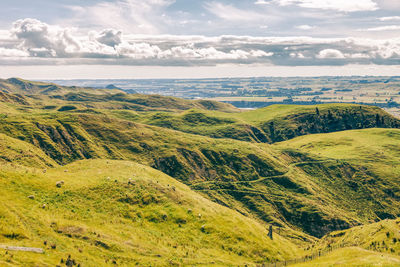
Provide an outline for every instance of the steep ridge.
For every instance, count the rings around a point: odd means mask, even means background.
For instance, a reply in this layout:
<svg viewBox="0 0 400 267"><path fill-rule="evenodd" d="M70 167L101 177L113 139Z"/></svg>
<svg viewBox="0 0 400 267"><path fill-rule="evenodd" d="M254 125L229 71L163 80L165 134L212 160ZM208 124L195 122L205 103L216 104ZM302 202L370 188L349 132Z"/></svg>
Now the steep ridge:
<svg viewBox="0 0 400 267"><path fill-rule="evenodd" d="M29 104L27 100L24 96L16 94L10 94L0 91L0 102L6 103L19 104L23 105L27 105Z"/></svg>
<svg viewBox="0 0 400 267"><path fill-rule="evenodd" d="M41 150L35 146L14 138L12 138L4 134L0 134L0 164L5 164L9 163L17 165L29 166L44 167L42 168L51 167L55 167L59 165L53 160L49 157Z"/></svg>

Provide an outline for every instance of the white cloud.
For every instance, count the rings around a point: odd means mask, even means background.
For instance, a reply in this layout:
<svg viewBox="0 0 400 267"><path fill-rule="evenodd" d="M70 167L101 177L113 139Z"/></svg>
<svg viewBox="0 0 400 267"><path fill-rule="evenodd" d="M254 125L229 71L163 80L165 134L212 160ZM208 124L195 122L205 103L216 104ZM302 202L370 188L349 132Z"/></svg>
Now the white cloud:
<svg viewBox="0 0 400 267"><path fill-rule="evenodd" d="M253 56L256 57L270 57L274 55L274 53L272 52L267 52L260 50L253 50L249 53Z"/></svg>
<svg viewBox="0 0 400 267"><path fill-rule="evenodd" d="M367 54L363 53L356 53L354 54L347 54L344 56L354 59L367 59L371 58L371 56Z"/></svg>
<svg viewBox="0 0 400 267"><path fill-rule="evenodd" d="M258 0L253 4L260 5L264 5L272 3L270 1L262 0Z"/></svg>
<svg viewBox="0 0 400 267"><path fill-rule="evenodd" d="M302 59L306 58L303 54L299 52L300 53L298 53L293 52L289 54L291 58L297 58Z"/></svg>
<svg viewBox="0 0 400 267"><path fill-rule="evenodd" d="M0 41L0 65L12 62L16 64L33 64L37 62L51 64L59 63L70 64L109 64L132 65L212 65L230 63L250 64L254 63L284 65L312 65L346 64L355 63L394 64L400 64L400 38L378 40L362 38L330 38L296 37L261 37L226 35L211 37L199 35L124 35L122 31L113 29L108 29L97 31L91 31L85 34L75 29L51 25L32 19L17 20L8 32L2 31ZM25 58L21 61L15 60L17 58Z"/></svg>
<svg viewBox="0 0 400 267"><path fill-rule="evenodd" d="M358 31L369 31L373 32L380 31L396 31L400 30L400 25L386 25L388 26L384 26L374 27L365 29L361 29Z"/></svg>
<svg viewBox="0 0 400 267"><path fill-rule="evenodd" d="M382 17L378 19L381 21L398 21L400 20L400 16L390 16L388 17Z"/></svg>
<svg viewBox="0 0 400 267"><path fill-rule="evenodd" d="M16 38L16 45L13 49L1 48L0 52L0 56L29 56L33 58L90 58L107 59L111 58L118 59L132 59L139 60L146 59L169 60L194 60L198 61L215 60L245 60L253 58L271 57L273 53L255 49L234 49L230 48L227 52L213 47L220 44L221 40L217 38L210 42L207 47L197 47L194 42L204 41L210 38L198 36L185 37L169 36L162 37L158 36L153 37L153 41L159 38L170 43L169 47L161 49L159 45L150 43L152 38L146 35L130 36L125 40L121 30L107 29L100 32L93 31L89 32L87 36L74 36L79 34L68 28L62 28L58 26L52 26L37 20L29 19L19 20L14 23L11 32Z"/></svg>
<svg viewBox="0 0 400 267"><path fill-rule="evenodd" d="M0 48L0 57L11 57L15 58L22 57L28 57L29 55L29 53L22 51L18 49L9 49L1 47Z"/></svg>
<svg viewBox="0 0 400 267"><path fill-rule="evenodd" d="M97 41L108 46L110 46L114 47L122 43L122 31L120 31L113 29L108 29L103 31L96 37L96 39Z"/></svg>
<svg viewBox="0 0 400 267"><path fill-rule="evenodd" d="M251 11L240 9L232 5L226 5L222 3L216 2L210 2L205 4L205 8L211 13L220 18L229 21L250 21L261 20L265 19L265 16L264 16L259 13Z"/></svg>
<svg viewBox="0 0 400 267"><path fill-rule="evenodd" d="M303 30L310 30L316 28L313 26L308 25L304 24L306 25L299 25L295 27L296 29Z"/></svg>
<svg viewBox="0 0 400 267"><path fill-rule="evenodd" d="M147 44L149 43L137 43L131 44L127 42L123 42L116 47L116 51L118 55L123 57L125 56L130 58L137 59L156 58L162 52L160 48L158 46Z"/></svg>
<svg viewBox="0 0 400 267"><path fill-rule="evenodd" d="M397 0L376 0L378 3L380 8L386 10L393 12L393 11L400 10L400 2Z"/></svg>
<svg viewBox="0 0 400 267"><path fill-rule="evenodd" d="M322 59L344 59L345 57L341 51L334 49L323 49L325 50L321 50L317 56L317 58Z"/></svg>
<svg viewBox="0 0 400 267"><path fill-rule="evenodd" d="M159 33L166 19L163 15L166 8L175 2L175 0L118 0L114 1L103 1L91 6L69 6L68 8L72 10L75 16L66 20L62 19L63 22L70 22L74 24L84 25L88 25L100 28L109 28L120 29L134 33L141 33L154 34Z"/></svg>
<svg viewBox="0 0 400 267"><path fill-rule="evenodd" d="M283 6L292 5L296 5L305 8L323 9L328 10L334 10L342 12L370 11L378 10L378 5L374 1L370 0L275 0L273 1Z"/></svg>
<svg viewBox="0 0 400 267"><path fill-rule="evenodd" d="M27 19L17 20L13 25L11 32L17 39L21 41L19 47L25 49L25 51L31 52L35 55L57 56L63 56L68 51L77 51L81 48L79 42L72 34L72 29L68 28L61 28L57 26L51 26L38 20L29 18Z"/></svg>

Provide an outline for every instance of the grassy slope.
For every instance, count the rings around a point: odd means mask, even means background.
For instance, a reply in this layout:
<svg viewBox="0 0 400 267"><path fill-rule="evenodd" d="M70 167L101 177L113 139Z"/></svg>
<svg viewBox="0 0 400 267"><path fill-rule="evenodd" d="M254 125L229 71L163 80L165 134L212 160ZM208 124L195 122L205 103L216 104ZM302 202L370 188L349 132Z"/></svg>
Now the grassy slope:
<svg viewBox="0 0 400 267"><path fill-rule="evenodd" d="M303 267L326 266L339 266L343 267L348 266L366 267L381 266L392 267L400 265L400 257L391 254L385 253L381 253L363 249L356 247L351 247L349 248L344 248L336 250L324 256L312 261L304 263L289 265L295 267Z"/></svg>
<svg viewBox="0 0 400 267"><path fill-rule="evenodd" d="M3 134L0 134L0 152L1 150L0 159L1 164L9 163L18 165L19 164L28 164L33 166L44 167L54 167L59 165L56 162L47 156L43 151L36 147L32 145L14 138L9 137Z"/></svg>
<svg viewBox="0 0 400 267"><path fill-rule="evenodd" d="M272 242L267 236L267 232L264 226L233 211L207 200L167 175L145 166L127 161L95 160L84 160L61 167L49 169L45 173L39 169L1 165L0 182L0 244L39 247L46 249L44 255L21 252L11 252L7 255L0 257L0 265L11 266L23 264L56 264L69 255L84 266L90 265L107 266L115 259L120 266L130 266L137 264L144 266L183 264L210 265L249 264L269 258L281 259L293 256L299 250L287 240L276 235ZM55 183L62 179L65 183L62 188L56 188ZM56 249L51 249L51 244L56 244ZM28 195L33 195L35 199L29 199Z"/></svg>
<svg viewBox="0 0 400 267"><path fill-rule="evenodd" d="M297 149L307 153L319 156L341 160L364 166L374 173L374 176L381 178L389 194L396 197L400 197L400 192L398 189L398 176L400 173L400 169L399 165L400 161L400 130L396 129L366 129L362 130L357 130L341 132L300 137L289 141L277 144L277 147L286 148Z"/></svg>
<svg viewBox="0 0 400 267"><path fill-rule="evenodd" d="M324 248L328 246L356 246L381 252L400 254L400 219L393 220L383 220L376 223L368 224L351 228L343 231L335 231L324 236L318 246L320 248Z"/></svg>

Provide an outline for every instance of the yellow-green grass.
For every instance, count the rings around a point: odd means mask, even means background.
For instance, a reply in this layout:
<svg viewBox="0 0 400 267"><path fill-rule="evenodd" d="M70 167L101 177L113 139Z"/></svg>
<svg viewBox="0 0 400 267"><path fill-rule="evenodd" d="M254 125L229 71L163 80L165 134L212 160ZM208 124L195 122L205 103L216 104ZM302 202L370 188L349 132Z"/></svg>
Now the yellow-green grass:
<svg viewBox="0 0 400 267"><path fill-rule="evenodd" d="M335 250L330 253L326 255L309 262L302 263L290 265L290 266L297 267L333 266L342 267L352 266L353 267L369 267L378 266L391 267L400 266L400 257L395 255L367 250L357 247L351 247L347 248L343 248Z"/></svg>
<svg viewBox="0 0 400 267"><path fill-rule="evenodd" d="M114 260L121 266L131 266L137 264L141 266L192 265L226 265L253 264L270 259L283 259L291 258L300 253L298 248L289 241L274 233L274 240L268 239L266 226L245 217L234 211L211 202L170 177L149 167L127 161L95 160L86 160L51 169L29 169L3 164L0 176L0 244L45 248L45 254L35 254L28 252L10 252L0 251L0 265L10 266L31 265L54 265L70 256L83 266L107 266ZM60 189L55 185L61 179L64 183ZM50 248L55 243L56 249Z"/></svg>
<svg viewBox="0 0 400 267"><path fill-rule="evenodd" d="M317 246L319 249L323 249L329 246L356 246L376 251L397 254L395 255L400 255L400 219L395 219L393 220L384 220L374 223L358 226L345 230L332 232L323 237Z"/></svg>
<svg viewBox="0 0 400 267"><path fill-rule="evenodd" d="M243 112L237 114L237 117L245 121L250 122L263 122L293 114L310 113L314 113L317 108L322 112L329 110L359 107L360 105L335 103L335 104L306 105L287 105L281 104L273 105L263 108Z"/></svg>
<svg viewBox="0 0 400 267"><path fill-rule="evenodd" d="M394 178L400 174L400 130L396 129L383 129L375 128L371 129L355 130L324 134L318 134L299 137L291 140L275 144L274 147L285 149L296 149L317 156L350 161L360 165L363 164L372 168L375 172L381 176L386 176Z"/></svg>
<svg viewBox="0 0 400 267"><path fill-rule="evenodd" d="M305 105L294 105L276 104L263 108L252 110L248 110L236 113L229 113L220 111L200 110L192 109L178 114L178 116L183 116L190 112L194 113L198 112L210 117L220 119L226 119L231 120L234 122L252 124L256 125L257 123L266 122L275 119L295 114L308 113L315 113L317 107L321 112L329 110L338 109L353 108L358 107L361 105L338 103L333 104ZM367 108L375 109L380 110L376 107L369 107L363 106Z"/></svg>
<svg viewBox="0 0 400 267"><path fill-rule="evenodd" d="M25 142L8 136L4 134L0 134L0 164L5 164L10 163L16 165L21 165L41 167L52 167L58 165L54 160L50 158L41 150L35 146Z"/></svg>

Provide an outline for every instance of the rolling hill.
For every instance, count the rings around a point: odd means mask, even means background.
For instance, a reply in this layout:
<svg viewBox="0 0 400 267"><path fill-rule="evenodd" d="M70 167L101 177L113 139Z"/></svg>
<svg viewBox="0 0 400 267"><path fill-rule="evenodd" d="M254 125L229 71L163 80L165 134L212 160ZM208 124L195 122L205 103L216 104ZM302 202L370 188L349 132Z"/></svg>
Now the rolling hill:
<svg viewBox="0 0 400 267"><path fill-rule="evenodd" d="M39 247L45 250L44 254L29 254L21 252L11 252L0 257L0 264L8 266L35 265L53 265L67 260L68 255L82 266L106 266L114 262L121 266L138 265L142 266L189 265L193 264L209 265L252 264L268 259L283 259L293 256L299 249L288 240L276 234L273 240L269 239L267 230L263 225L227 208L211 202L170 177L153 169L133 162L104 160L86 160L46 170L30 167L20 167L9 164L1 164L1 178L0 243L28 247ZM60 178L63 182L62 187L56 186Z"/></svg>
<svg viewBox="0 0 400 267"><path fill-rule="evenodd" d="M330 234L342 231L350 237L362 225L400 217L399 149L400 121L377 107L336 104L312 106L279 105L257 110L241 112L230 105L211 101L195 101L161 96L131 95L118 91L87 88L67 87L9 78L0 82L0 180L1 184L0 244L45 248L45 255L33 255L20 252L8 254L0 263L11 265L65 263L69 256L84 266L92 262L101 266L115 262L122 266L143 265L215 265L254 264L298 258L314 250L327 248L327 242L340 244L340 240L332 240ZM365 242L348 244L359 248L343 248L346 255L354 254L357 249L368 249L362 252L374 259L377 248L364 245L372 240L365 234ZM274 239L267 237L270 225L274 230Z"/></svg>

